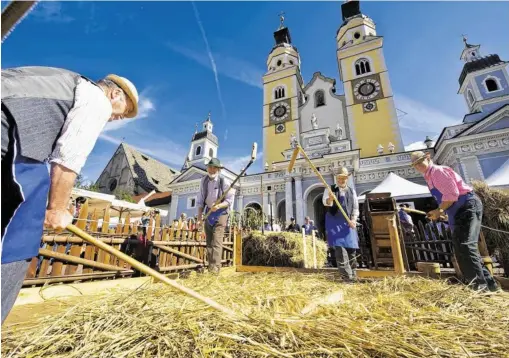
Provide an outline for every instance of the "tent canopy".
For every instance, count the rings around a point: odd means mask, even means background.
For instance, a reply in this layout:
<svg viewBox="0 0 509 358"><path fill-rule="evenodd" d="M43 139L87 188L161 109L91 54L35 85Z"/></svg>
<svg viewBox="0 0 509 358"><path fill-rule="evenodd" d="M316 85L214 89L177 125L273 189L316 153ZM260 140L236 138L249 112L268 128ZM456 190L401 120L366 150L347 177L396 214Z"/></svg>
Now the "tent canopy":
<svg viewBox="0 0 509 358"><path fill-rule="evenodd" d="M389 175L376 187L369 193L391 193L391 196L398 200L411 199L418 198L431 197L431 194L427 186L414 183L399 176L393 173L389 173ZM365 199L365 194L358 197L359 202L363 202Z"/></svg>
<svg viewBox="0 0 509 358"><path fill-rule="evenodd" d="M504 163L501 167L496 170L486 181L486 182L488 186L497 187L509 187L509 159L504 162Z"/></svg>
<svg viewBox="0 0 509 358"><path fill-rule="evenodd" d="M137 216L142 216L143 213L154 210L153 208L143 205L115 199L115 196L81 189L73 188L72 193L72 198L83 197L88 199L90 211L96 210L99 212L110 206L112 216L117 216L121 214L125 216L124 214L130 213L132 217ZM164 217L168 215L168 211L159 209L160 215Z"/></svg>

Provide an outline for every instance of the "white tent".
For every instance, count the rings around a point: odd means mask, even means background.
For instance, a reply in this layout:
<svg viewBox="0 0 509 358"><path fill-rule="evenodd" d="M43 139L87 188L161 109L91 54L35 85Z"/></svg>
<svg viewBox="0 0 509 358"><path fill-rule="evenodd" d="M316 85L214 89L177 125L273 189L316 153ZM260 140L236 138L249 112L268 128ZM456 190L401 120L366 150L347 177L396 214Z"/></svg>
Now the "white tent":
<svg viewBox="0 0 509 358"><path fill-rule="evenodd" d="M504 164L493 173L492 174L486 181L487 185L491 187L496 187L509 188L509 159L507 160L506 160Z"/></svg>
<svg viewBox="0 0 509 358"><path fill-rule="evenodd" d="M393 173L389 173L389 175L376 187L369 193L391 193L391 196L398 200L412 199L416 198L431 197L431 194L427 186L414 183L399 176ZM359 202L363 202L365 199L365 194L358 197Z"/></svg>

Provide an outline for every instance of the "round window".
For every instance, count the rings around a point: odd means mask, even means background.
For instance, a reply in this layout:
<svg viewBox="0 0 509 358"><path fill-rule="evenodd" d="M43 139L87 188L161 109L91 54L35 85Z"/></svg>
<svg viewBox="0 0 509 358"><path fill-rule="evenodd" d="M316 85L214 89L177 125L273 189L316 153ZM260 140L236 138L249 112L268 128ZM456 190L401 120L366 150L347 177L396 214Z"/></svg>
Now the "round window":
<svg viewBox="0 0 509 358"><path fill-rule="evenodd" d="M354 38L357 39L359 39L361 35L360 34L359 32L355 32L354 34Z"/></svg>
<svg viewBox="0 0 509 358"><path fill-rule="evenodd" d="M283 61L279 60L277 62L277 66L281 66L282 62Z"/></svg>

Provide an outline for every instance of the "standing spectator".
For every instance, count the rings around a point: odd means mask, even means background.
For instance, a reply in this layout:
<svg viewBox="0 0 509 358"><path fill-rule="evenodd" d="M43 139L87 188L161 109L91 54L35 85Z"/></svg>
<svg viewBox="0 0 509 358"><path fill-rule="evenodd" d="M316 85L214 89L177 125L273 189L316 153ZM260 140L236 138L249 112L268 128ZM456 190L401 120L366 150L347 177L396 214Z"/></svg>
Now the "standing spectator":
<svg viewBox="0 0 509 358"><path fill-rule="evenodd" d="M300 232L300 227L296 222L295 218L293 217L290 218L290 223L287 228L286 231L291 232Z"/></svg>

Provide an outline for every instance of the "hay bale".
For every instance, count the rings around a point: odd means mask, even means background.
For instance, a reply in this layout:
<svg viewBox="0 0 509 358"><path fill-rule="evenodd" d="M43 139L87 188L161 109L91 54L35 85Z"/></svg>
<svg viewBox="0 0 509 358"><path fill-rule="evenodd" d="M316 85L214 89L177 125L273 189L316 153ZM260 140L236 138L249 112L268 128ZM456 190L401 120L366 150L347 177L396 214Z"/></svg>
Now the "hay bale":
<svg viewBox="0 0 509 358"><path fill-rule="evenodd" d="M509 301L504 295L482 296L461 285L451 286L444 281L404 277L386 279L364 284L350 285L335 281L335 276L288 274L236 274L229 276L195 276L181 283L251 318L248 322L233 321L205 305L161 284L152 285L136 290L113 291L101 296L88 296L65 311L31 325L5 324L2 328L2 357L51 357L55 358L112 357L118 358L139 357L393 357L509 357L509 320L507 316ZM308 305L340 290L344 293L342 299L301 314Z"/></svg>
<svg viewBox="0 0 509 358"><path fill-rule="evenodd" d="M264 235L260 231L255 231L243 238L243 264L254 266L287 267L304 268L304 249L302 237L301 233L281 232L271 232ZM327 245L323 240L316 239L316 245L317 267L320 268L325 265L327 258ZM310 236L306 239L306 248L307 252L306 259L306 267L313 268L313 255L312 240Z"/></svg>
<svg viewBox="0 0 509 358"><path fill-rule="evenodd" d="M482 224L491 228L509 232L509 193L499 190L489 188L485 182L475 181L473 183L475 192L480 198L483 204L483 217ZM509 235L491 230L487 229L483 229L489 251L496 256L501 263L506 277L509 277Z"/></svg>

